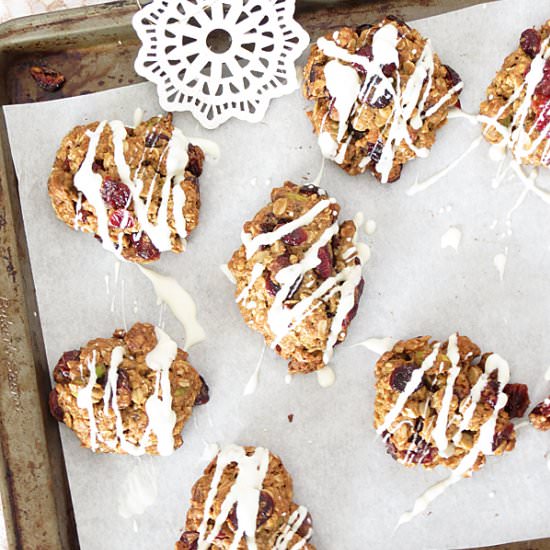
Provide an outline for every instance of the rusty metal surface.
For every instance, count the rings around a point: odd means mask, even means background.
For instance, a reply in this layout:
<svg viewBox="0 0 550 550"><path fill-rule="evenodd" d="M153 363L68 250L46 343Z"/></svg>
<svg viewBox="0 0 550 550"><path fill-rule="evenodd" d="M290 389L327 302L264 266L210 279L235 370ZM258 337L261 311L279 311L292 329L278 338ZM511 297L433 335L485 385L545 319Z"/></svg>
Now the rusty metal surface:
<svg viewBox="0 0 550 550"><path fill-rule="evenodd" d="M79 549L57 423L48 414L47 398L50 387L49 371L45 356L20 208L17 183L10 155L4 117L0 110L0 487L10 548L26 550L56 550ZM139 43L129 23L137 8L135 0L124 0L108 4L29 17L0 25L0 105L69 97L127 85L143 80L133 71L133 62ZM375 21L389 12L406 19L420 18L479 3L481 0L401 0L297 1L297 18L314 38L329 28ZM53 93L42 91L30 76L29 67L35 64L45 64L62 72L67 79L63 89ZM490 549L550 550L550 539L495 546Z"/></svg>

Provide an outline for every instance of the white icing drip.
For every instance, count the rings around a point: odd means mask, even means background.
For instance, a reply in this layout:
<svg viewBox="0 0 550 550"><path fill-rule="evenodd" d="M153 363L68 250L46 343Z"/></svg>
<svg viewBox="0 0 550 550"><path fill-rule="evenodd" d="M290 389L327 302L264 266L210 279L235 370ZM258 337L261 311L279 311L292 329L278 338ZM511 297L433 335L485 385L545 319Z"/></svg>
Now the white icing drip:
<svg viewBox="0 0 550 550"><path fill-rule="evenodd" d="M297 532L305 521L308 512L306 508L300 505L290 516L282 531L277 538L274 545L273 550L286 550L293 537ZM304 546L311 536L311 528L310 533L299 542L292 546L290 550L298 550Z"/></svg>
<svg viewBox="0 0 550 550"><path fill-rule="evenodd" d="M320 212L336 202L332 197L318 202L307 212L298 218L282 225L274 231L260 234L253 238L250 234L243 231L241 237L246 250L246 256L248 260L258 249L261 245L270 245L280 239L285 235L300 227L310 224Z"/></svg>
<svg viewBox="0 0 550 550"><path fill-rule="evenodd" d="M365 224L365 231L368 235L372 235L375 233L376 229L377 226L376 221L371 219L372 220L367 220Z"/></svg>
<svg viewBox="0 0 550 550"><path fill-rule="evenodd" d="M88 413L90 429L90 448L94 453L97 448L98 433L96 421L95 421L93 397L92 395L94 386L97 380L96 365L96 351L94 350L92 354L92 358L87 360L87 365L89 372L89 378L85 387L79 389L77 396L77 405L79 408L86 409Z"/></svg>
<svg viewBox="0 0 550 550"><path fill-rule="evenodd" d="M508 251L508 247L505 247L505 252L495 255L493 262L499 274L500 281L503 281L507 260Z"/></svg>
<svg viewBox="0 0 550 550"><path fill-rule="evenodd" d="M144 514L145 510L153 505L157 497L158 491L156 476L152 463L140 461L129 471L121 485L118 494L118 513L122 518L129 519L135 516Z"/></svg>
<svg viewBox="0 0 550 550"><path fill-rule="evenodd" d="M257 279L262 275L265 268L263 264L259 263L255 263L253 267L251 273L250 278L248 283L236 299L237 304L238 303L246 300L250 291L253 287Z"/></svg>
<svg viewBox="0 0 550 550"><path fill-rule="evenodd" d="M134 175L135 180L131 177L130 168L124 154L124 144L127 134L126 128L121 121L116 120L109 123L113 136L114 158L118 173L122 181L130 190L133 202L134 210L141 228L149 237L156 248L160 251L172 250L171 233L168 217L168 211L170 196L174 194L172 186L177 187L183 178L188 159L187 148L189 143L187 139L178 128L174 128L168 144L162 153L159 163L166 157L166 176L161 191L161 201L158 208L156 224L150 222L148 212L155 180L151 181L148 198L145 203L140 195L144 185L143 181ZM182 216L178 215L178 220L176 230L181 239L185 238L187 233L182 225ZM181 193L178 199L181 203Z"/></svg>
<svg viewBox="0 0 550 550"><path fill-rule="evenodd" d="M389 337L385 337L381 338L369 338L366 340L354 345L357 346L362 346L375 353L379 355L382 355L387 352L392 350L397 341L396 339Z"/></svg>
<svg viewBox="0 0 550 550"><path fill-rule="evenodd" d="M326 366L321 369L317 371L317 377L319 385L324 388L329 387L334 383L335 379L335 374L333 370L328 366Z"/></svg>
<svg viewBox="0 0 550 550"><path fill-rule="evenodd" d="M236 284L237 281L232 273L229 269L227 264L221 264L219 267L222 272L231 283Z"/></svg>
<svg viewBox="0 0 550 550"><path fill-rule="evenodd" d="M98 143L105 126L107 122L101 121L93 132L87 131L86 133L90 139L86 155L78 171L74 177L74 185L84 196L88 202L94 209L97 220L97 233L101 239L102 245L105 249L118 254L118 251L111 239L109 231L108 219L106 206L101 194L102 178L100 174L94 172L92 168Z"/></svg>
<svg viewBox="0 0 550 550"><path fill-rule="evenodd" d="M407 191L407 195L412 196L427 189L444 177L451 171L468 155L479 146L483 138L480 136L475 139L465 151L458 157L441 170L427 179L421 182L416 181Z"/></svg>
<svg viewBox="0 0 550 550"><path fill-rule="evenodd" d="M177 344L160 329L155 326L155 332L158 342L154 349L146 355L145 360L148 367L157 372L155 384L155 392L148 398L145 407L149 421L148 430L152 431L157 436L157 451L162 456L170 455L174 449L174 441L173 432L176 421L176 415L172 408L172 395L169 375L171 366L177 354ZM160 398L159 386L163 394Z"/></svg>
<svg viewBox="0 0 550 550"><path fill-rule="evenodd" d="M195 302L192 298L181 286L174 278L161 275L149 269L139 266L140 271L152 282L159 303L165 302L168 306L178 321L183 325L185 333L185 345L184 349L187 350L196 343L203 341L206 337L205 331L199 323L197 319L197 310Z"/></svg>
<svg viewBox="0 0 550 550"><path fill-rule="evenodd" d="M461 240L461 231L456 227L451 227L441 236L441 248L445 248L450 247L457 251Z"/></svg>
<svg viewBox="0 0 550 550"><path fill-rule="evenodd" d="M205 503L202 521L198 530L197 550L207 550L219 533L234 505L236 505L238 528L235 533L230 549L236 549L243 537L249 550L256 550L255 535L260 493L269 463L269 452L265 449L257 446L252 455L247 456L244 448L234 445L230 445L223 448L217 456L216 466ZM231 463L237 463L237 476L222 504L218 515L208 535L206 535L210 513L224 469Z"/></svg>
<svg viewBox="0 0 550 550"><path fill-rule="evenodd" d="M203 150L206 155L208 155L213 162L217 162L221 156L220 149L217 143L211 140L205 138L197 137L189 137L188 140L190 143L199 147Z"/></svg>
<svg viewBox="0 0 550 550"><path fill-rule="evenodd" d="M464 86L464 82L460 82L454 86L435 104L431 107L425 112L424 117L427 118L432 115L436 113L446 102L450 100L453 95L462 90Z"/></svg>
<svg viewBox="0 0 550 550"><path fill-rule="evenodd" d="M144 112L142 111L144 110L139 107L138 107L134 110L133 119L133 123L134 127L136 127L140 124L142 123L143 119Z"/></svg>
<svg viewBox="0 0 550 550"><path fill-rule="evenodd" d="M544 377L546 381L550 381L550 368L549 366L546 372Z"/></svg>
<svg viewBox="0 0 550 550"><path fill-rule="evenodd" d="M418 387L425 372L433 367L441 345L440 343L436 343L433 348L432 352L425 358L420 368L413 370L412 374L403 392L400 393L396 402L385 418L383 423L377 428L377 433L381 434L389 429L400 413L403 409L409 397Z"/></svg>
<svg viewBox="0 0 550 550"><path fill-rule="evenodd" d="M173 204L173 214L176 231L182 238L187 236L186 222L184 214L184 209L186 202L186 197L185 192L181 184L184 180L181 176L174 179L174 186L172 190Z"/></svg>
<svg viewBox="0 0 550 550"><path fill-rule="evenodd" d="M452 446L450 446L446 434L451 403L453 395L454 384L461 370L458 364L460 360L459 350L457 345L458 337L455 332L448 338L448 346L446 354L451 362L451 366L448 373L447 382L445 389L436 423L431 435L433 440L436 445L441 456L450 456L452 453Z"/></svg>
<svg viewBox="0 0 550 550"><path fill-rule="evenodd" d="M267 345L264 344L259 358L254 371L252 375L246 385L244 390L243 395L250 395L256 391L258 385L259 379L259 372L262 364L265 351Z"/></svg>
<svg viewBox="0 0 550 550"><path fill-rule="evenodd" d="M469 473L475 464L480 453L487 455L493 454L493 442L498 414L506 405L508 397L502 390L509 380L509 367L507 362L497 354L491 354L488 358L485 365L485 372L482 377L496 371L499 384L499 389L494 409L488 420L482 424L476 443L447 479L441 481L430 488L416 500L412 510L403 514L399 519L398 526L410 521L416 516L426 510L429 504L444 492L446 488L456 483Z"/></svg>

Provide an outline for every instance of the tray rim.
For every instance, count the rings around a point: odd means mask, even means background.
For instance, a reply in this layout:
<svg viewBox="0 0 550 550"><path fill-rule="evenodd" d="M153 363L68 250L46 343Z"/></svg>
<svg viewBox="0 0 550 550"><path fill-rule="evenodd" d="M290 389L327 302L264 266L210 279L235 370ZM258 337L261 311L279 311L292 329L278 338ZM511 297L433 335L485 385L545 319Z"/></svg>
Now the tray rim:
<svg viewBox="0 0 550 550"><path fill-rule="evenodd" d="M49 415L43 389L50 386L50 375L45 353L29 258L18 195L18 185L8 139L4 111L0 108L0 256L3 261L0 271L0 376L9 382L0 386L0 494L6 531L9 548L79 549L79 544L59 431L56 423ZM138 10L137 0L116 0L100 4L51 12L14 19L0 24L0 59L26 52L28 47L34 46L33 51L50 52L63 49L71 39L96 31L123 30L133 33L129 17ZM31 477L39 478L36 487L41 497L39 506L31 510L19 501L19 496L26 493L20 489L29 483L29 475L22 472L15 473L12 465L20 450L13 451L9 445L19 433L5 427L28 413L32 418L32 428L38 431L39 445L34 449L41 459L38 475L34 470ZM550 537L485 547L487 549L550 550ZM20 395L19 409L12 413L5 411L16 399L17 392L10 379L19 378L16 384L33 393L32 399L38 399L40 405L23 403ZM349 14L366 9L365 2L357 1L348 6ZM408 4L444 4L447 0L429 0L425 2L410 0ZM465 7L483 2L479 0L453 0L453 5L463 3ZM0 80L0 106L8 104L1 88L6 84ZM45 539L36 538L37 524L43 528ZM324 6L317 11L324 17L332 10ZM311 26L315 33L317 20L313 16ZM376 4L393 4L382 0L372 0ZM454 11L443 7L438 13ZM103 18L108 14L109 25Z"/></svg>

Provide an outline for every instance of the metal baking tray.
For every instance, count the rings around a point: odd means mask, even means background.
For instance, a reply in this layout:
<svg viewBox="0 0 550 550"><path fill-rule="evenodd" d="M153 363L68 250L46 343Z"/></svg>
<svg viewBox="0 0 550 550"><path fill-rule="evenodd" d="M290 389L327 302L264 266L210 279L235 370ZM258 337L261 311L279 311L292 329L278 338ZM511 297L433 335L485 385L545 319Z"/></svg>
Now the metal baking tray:
<svg viewBox="0 0 550 550"><path fill-rule="evenodd" d="M24 550L54 550L79 549L79 544L57 423L49 416L47 399L50 387L50 376L45 354L19 200L17 182L10 153L4 116L0 109L0 488L9 547ZM132 84L142 80L134 71L132 64L140 44L131 26L131 18L139 6L135 0L123 0L97 6L62 11L14 20L0 25L0 105L48 100L79 95ZM425 17L479 3L481 0L301 0L297 0L297 18L314 38L329 28L376 21L390 12L407 20ZM30 76L29 66L43 64L56 68L66 76L66 85L60 90L51 94L39 88ZM497 548L550 550L549 539L509 544Z"/></svg>

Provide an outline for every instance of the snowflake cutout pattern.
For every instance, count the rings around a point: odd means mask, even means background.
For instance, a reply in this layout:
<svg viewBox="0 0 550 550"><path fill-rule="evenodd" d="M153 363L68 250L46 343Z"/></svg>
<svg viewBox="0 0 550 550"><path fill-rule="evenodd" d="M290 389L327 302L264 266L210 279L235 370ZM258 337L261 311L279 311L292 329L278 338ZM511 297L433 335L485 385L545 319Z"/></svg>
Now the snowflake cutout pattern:
<svg viewBox="0 0 550 550"><path fill-rule="evenodd" d="M295 4L293 0L154 0L134 15L133 25L142 42L135 64L136 72L156 84L161 107L168 111L189 111L206 128L215 128L232 117L254 122L262 120L271 99L290 93L298 88L294 62L309 44L309 34L293 19Z"/></svg>

